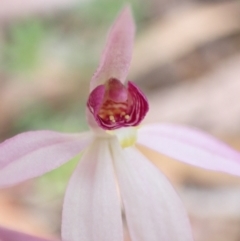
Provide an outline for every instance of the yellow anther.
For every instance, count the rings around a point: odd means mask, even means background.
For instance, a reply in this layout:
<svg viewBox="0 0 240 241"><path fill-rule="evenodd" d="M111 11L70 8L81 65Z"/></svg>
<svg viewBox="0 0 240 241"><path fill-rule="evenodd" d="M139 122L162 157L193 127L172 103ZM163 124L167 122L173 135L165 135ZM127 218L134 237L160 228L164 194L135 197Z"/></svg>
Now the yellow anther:
<svg viewBox="0 0 240 241"><path fill-rule="evenodd" d="M123 117L127 120L131 118L130 117L129 115L125 115L125 117Z"/></svg>
<svg viewBox="0 0 240 241"><path fill-rule="evenodd" d="M110 121L115 122L115 120L114 116L110 115L109 118Z"/></svg>

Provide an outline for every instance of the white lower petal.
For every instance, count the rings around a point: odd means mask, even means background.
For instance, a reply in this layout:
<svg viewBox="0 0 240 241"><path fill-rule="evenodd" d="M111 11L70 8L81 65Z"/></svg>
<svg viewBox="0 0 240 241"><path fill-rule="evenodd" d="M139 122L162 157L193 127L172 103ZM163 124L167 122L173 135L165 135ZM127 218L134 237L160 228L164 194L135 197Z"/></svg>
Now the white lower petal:
<svg viewBox="0 0 240 241"><path fill-rule="evenodd" d="M191 230L186 212L178 196L164 175L157 170L138 150L133 147L121 149L118 143L112 143L112 149L117 176L125 210L128 228L132 241L191 241L192 240Z"/></svg>
<svg viewBox="0 0 240 241"><path fill-rule="evenodd" d="M64 241L123 241L123 230L122 226L120 202L117 192L113 166L109 146L109 140L105 139L97 139L84 154L80 162L70 180L66 193L64 202L62 228L62 237Z"/></svg>
<svg viewBox="0 0 240 241"><path fill-rule="evenodd" d="M186 163L210 170L225 172L231 174L240 176L240 153L213 137L205 133L194 128L189 128L185 126L170 124L151 124L143 126L139 129L137 142L140 144L150 148L175 159Z"/></svg>
<svg viewBox="0 0 240 241"><path fill-rule="evenodd" d="M0 179L0 187L7 187L41 175L54 169L60 166L78 154L88 145L93 141L93 135L90 133L86 133L75 135L65 134L47 131L37 131L35 132L23 133L6 141L0 145L0 153L2 154L0 157Z"/></svg>

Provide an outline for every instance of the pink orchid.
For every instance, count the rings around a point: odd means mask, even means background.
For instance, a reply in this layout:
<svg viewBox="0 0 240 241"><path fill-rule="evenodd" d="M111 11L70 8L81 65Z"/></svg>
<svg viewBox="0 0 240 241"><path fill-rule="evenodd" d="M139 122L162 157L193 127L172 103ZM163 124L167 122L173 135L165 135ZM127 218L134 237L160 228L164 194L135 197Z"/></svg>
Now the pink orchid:
<svg viewBox="0 0 240 241"><path fill-rule="evenodd" d="M50 241L50 240L42 238L37 237L27 234L12 230L5 228L0 226L0 241Z"/></svg>
<svg viewBox="0 0 240 241"><path fill-rule="evenodd" d="M91 132L79 134L63 134L51 131L36 131L20 134L0 144L0 187L6 187L46 173L58 167L79 153L83 153L81 160L71 178L66 193L63 210L62 233L63 240L78 241L123 241L123 232L122 209L126 217L126 225L132 241L157 241L161 240L188 241L192 240L190 225L184 208L178 196L165 176L141 154L134 144L138 143L145 146L186 163L211 170L225 172L236 175L240 175L240 154L214 138L197 130L170 124L155 124L139 126L148 110L148 103L146 98L136 85L129 81L126 86L124 85L127 75L131 59L135 28L130 8L126 7L122 12L111 29L106 46L99 66L90 83L90 93L87 103L86 113Z"/></svg>

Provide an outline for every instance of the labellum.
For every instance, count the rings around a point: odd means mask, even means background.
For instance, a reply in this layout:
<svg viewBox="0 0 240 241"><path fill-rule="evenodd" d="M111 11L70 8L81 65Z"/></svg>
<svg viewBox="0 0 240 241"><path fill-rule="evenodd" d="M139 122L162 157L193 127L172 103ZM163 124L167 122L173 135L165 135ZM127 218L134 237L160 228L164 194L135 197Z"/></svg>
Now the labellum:
<svg viewBox="0 0 240 241"><path fill-rule="evenodd" d="M106 130L112 130L117 129L123 127L135 126L139 125L145 116L149 109L148 102L145 96L139 88L133 83L128 80L127 87L126 87L118 80L115 78L111 78L103 85L98 86L90 93L87 105L90 111L93 115L96 121L100 127Z"/></svg>

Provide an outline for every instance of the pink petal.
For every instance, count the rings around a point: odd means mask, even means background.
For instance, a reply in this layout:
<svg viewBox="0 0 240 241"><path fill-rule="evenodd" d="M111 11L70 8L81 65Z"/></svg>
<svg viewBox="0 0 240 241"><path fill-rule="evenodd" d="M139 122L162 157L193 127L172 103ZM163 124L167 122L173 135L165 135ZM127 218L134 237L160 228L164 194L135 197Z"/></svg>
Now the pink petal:
<svg viewBox="0 0 240 241"><path fill-rule="evenodd" d="M51 241L46 239L36 237L26 234L20 232L7 229L3 227L0 227L0 241Z"/></svg>
<svg viewBox="0 0 240 241"><path fill-rule="evenodd" d="M130 235L132 241L157 241L161 240L166 241L192 241L191 229L189 223L185 210L178 196L164 175L157 170L138 150L132 147L124 149L120 149L119 144L115 142L112 146L114 163L117 177L119 182L119 186L124 206L127 224Z"/></svg>
<svg viewBox="0 0 240 241"><path fill-rule="evenodd" d="M107 139L98 139L91 146L84 154L80 162L71 178L66 192L63 211L62 234L63 241L123 241L123 235L120 206L120 201L117 192L115 179L111 155L109 148L109 144Z"/></svg>
<svg viewBox="0 0 240 241"><path fill-rule="evenodd" d="M140 124L141 122L145 117L149 109L149 106L148 101L145 95L140 89L139 87L134 84L134 83L129 81L128 83L128 87L129 95L131 96L133 104L133 108L132 109L130 114L129 112L130 119L128 120L129 124L129 126L136 126Z"/></svg>
<svg viewBox="0 0 240 241"><path fill-rule="evenodd" d="M49 131L34 131L20 134L0 144L0 187L5 187L16 184L31 178L39 176L56 168L66 162L79 153L91 142L93 138L91 134L87 133L77 135L69 134L65 134Z"/></svg>
<svg viewBox="0 0 240 241"><path fill-rule="evenodd" d="M87 104L88 109L93 113L93 112L97 112L98 113L103 103L105 92L105 85L99 85L91 92L88 99Z"/></svg>
<svg viewBox="0 0 240 241"><path fill-rule="evenodd" d="M240 175L240 153L232 149L228 146L215 138L209 135L195 129L182 126L167 124L154 124L150 125L146 125L139 129L137 142L143 145L159 152L163 154L176 159L183 162L203 168L215 171L220 171L236 175Z"/></svg>
<svg viewBox="0 0 240 241"><path fill-rule="evenodd" d="M96 86L103 84L111 78L115 78L123 82L125 81L127 76L132 56L132 52L135 30L135 25L133 20L131 11L130 7L126 7L121 13L115 22L111 29L108 37L106 46L103 52L99 66L96 72L92 78L90 88L91 92Z"/></svg>

